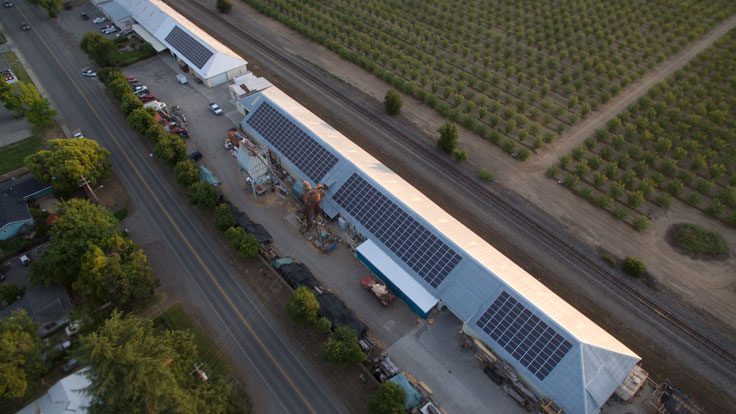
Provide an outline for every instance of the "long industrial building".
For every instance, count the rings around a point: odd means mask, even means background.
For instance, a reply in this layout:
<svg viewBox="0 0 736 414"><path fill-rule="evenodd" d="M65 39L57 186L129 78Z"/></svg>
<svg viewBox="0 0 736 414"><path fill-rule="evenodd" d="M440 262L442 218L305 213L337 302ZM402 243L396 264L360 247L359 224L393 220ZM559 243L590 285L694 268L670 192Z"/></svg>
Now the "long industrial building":
<svg viewBox="0 0 736 414"><path fill-rule="evenodd" d="M535 391L552 399L568 413L597 413L640 360L636 354L578 311L376 159L276 87L270 87L240 99L238 106L246 115L241 124L244 131L279 157L283 167L297 179L305 179L313 185L324 182L328 187L322 206L325 214L333 218L339 215L368 239L356 248L357 257L396 290L415 312L424 317L439 303L446 305L464 324L464 330L483 342L495 353L510 364Z"/></svg>

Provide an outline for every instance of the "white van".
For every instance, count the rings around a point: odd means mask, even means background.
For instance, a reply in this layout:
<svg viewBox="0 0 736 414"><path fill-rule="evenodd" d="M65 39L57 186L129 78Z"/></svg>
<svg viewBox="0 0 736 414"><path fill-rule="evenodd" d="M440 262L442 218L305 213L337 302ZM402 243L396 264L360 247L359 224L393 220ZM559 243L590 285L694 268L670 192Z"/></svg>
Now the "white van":
<svg viewBox="0 0 736 414"><path fill-rule="evenodd" d="M188 83L188 81L187 77L183 74L177 74L176 76L177 82L183 85Z"/></svg>

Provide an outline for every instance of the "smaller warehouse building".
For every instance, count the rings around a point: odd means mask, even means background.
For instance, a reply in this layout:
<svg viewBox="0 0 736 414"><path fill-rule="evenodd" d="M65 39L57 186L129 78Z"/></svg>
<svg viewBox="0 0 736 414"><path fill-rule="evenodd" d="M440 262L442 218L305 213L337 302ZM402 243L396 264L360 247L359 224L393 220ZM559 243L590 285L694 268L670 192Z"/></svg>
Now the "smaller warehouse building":
<svg viewBox="0 0 736 414"><path fill-rule="evenodd" d="M133 21L131 14L126 8L116 1L107 0L107 1L97 3L98 8L110 22L116 25L119 29L123 30L131 28Z"/></svg>
<svg viewBox="0 0 736 414"><path fill-rule="evenodd" d="M129 12L132 17L131 28L142 38L147 41L158 51L168 49L172 56L176 58L183 70L190 73L209 87L214 87L248 73L247 62L233 51L160 0L111 0ZM103 3L101 7L108 3Z"/></svg>

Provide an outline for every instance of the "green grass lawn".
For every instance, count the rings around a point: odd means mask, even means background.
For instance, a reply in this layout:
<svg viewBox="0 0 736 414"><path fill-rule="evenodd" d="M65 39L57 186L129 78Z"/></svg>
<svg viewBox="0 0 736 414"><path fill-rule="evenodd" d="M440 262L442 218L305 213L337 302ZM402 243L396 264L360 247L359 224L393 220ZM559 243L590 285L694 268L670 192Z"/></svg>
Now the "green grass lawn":
<svg viewBox="0 0 736 414"><path fill-rule="evenodd" d="M10 66L12 71L20 81L32 83L32 81L29 75L14 52L12 51L7 51L2 54L7 61Z"/></svg>
<svg viewBox="0 0 736 414"><path fill-rule="evenodd" d="M42 148L43 144L43 139L39 136L35 135L25 139L0 148L0 174L4 174L19 168L23 166L23 161L25 157L34 153Z"/></svg>

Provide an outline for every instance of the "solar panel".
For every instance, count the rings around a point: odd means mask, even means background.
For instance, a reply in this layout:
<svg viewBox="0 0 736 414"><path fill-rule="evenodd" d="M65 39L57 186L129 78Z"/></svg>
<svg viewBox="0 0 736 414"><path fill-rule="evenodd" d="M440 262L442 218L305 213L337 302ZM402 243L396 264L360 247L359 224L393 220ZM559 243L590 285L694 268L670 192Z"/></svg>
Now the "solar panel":
<svg viewBox="0 0 736 414"><path fill-rule="evenodd" d="M321 181L330 169L338 162L338 158L312 138L308 134L273 107L267 102L263 102L246 122L250 126L266 139L307 176L315 182Z"/></svg>
<svg viewBox="0 0 736 414"><path fill-rule="evenodd" d="M200 69L204 66L207 61L212 57L213 53L203 45L183 30L177 26L174 27L165 38L165 41L186 57L190 62Z"/></svg>
<svg viewBox="0 0 736 414"><path fill-rule="evenodd" d="M543 381L569 351L572 347L572 344L504 290L475 324L479 327L537 377Z"/></svg>
<svg viewBox="0 0 736 414"><path fill-rule="evenodd" d="M437 287L461 260L461 256L454 251L425 227L356 173L354 173L340 188L333 197L334 201L346 210L385 245L433 287Z"/></svg>

